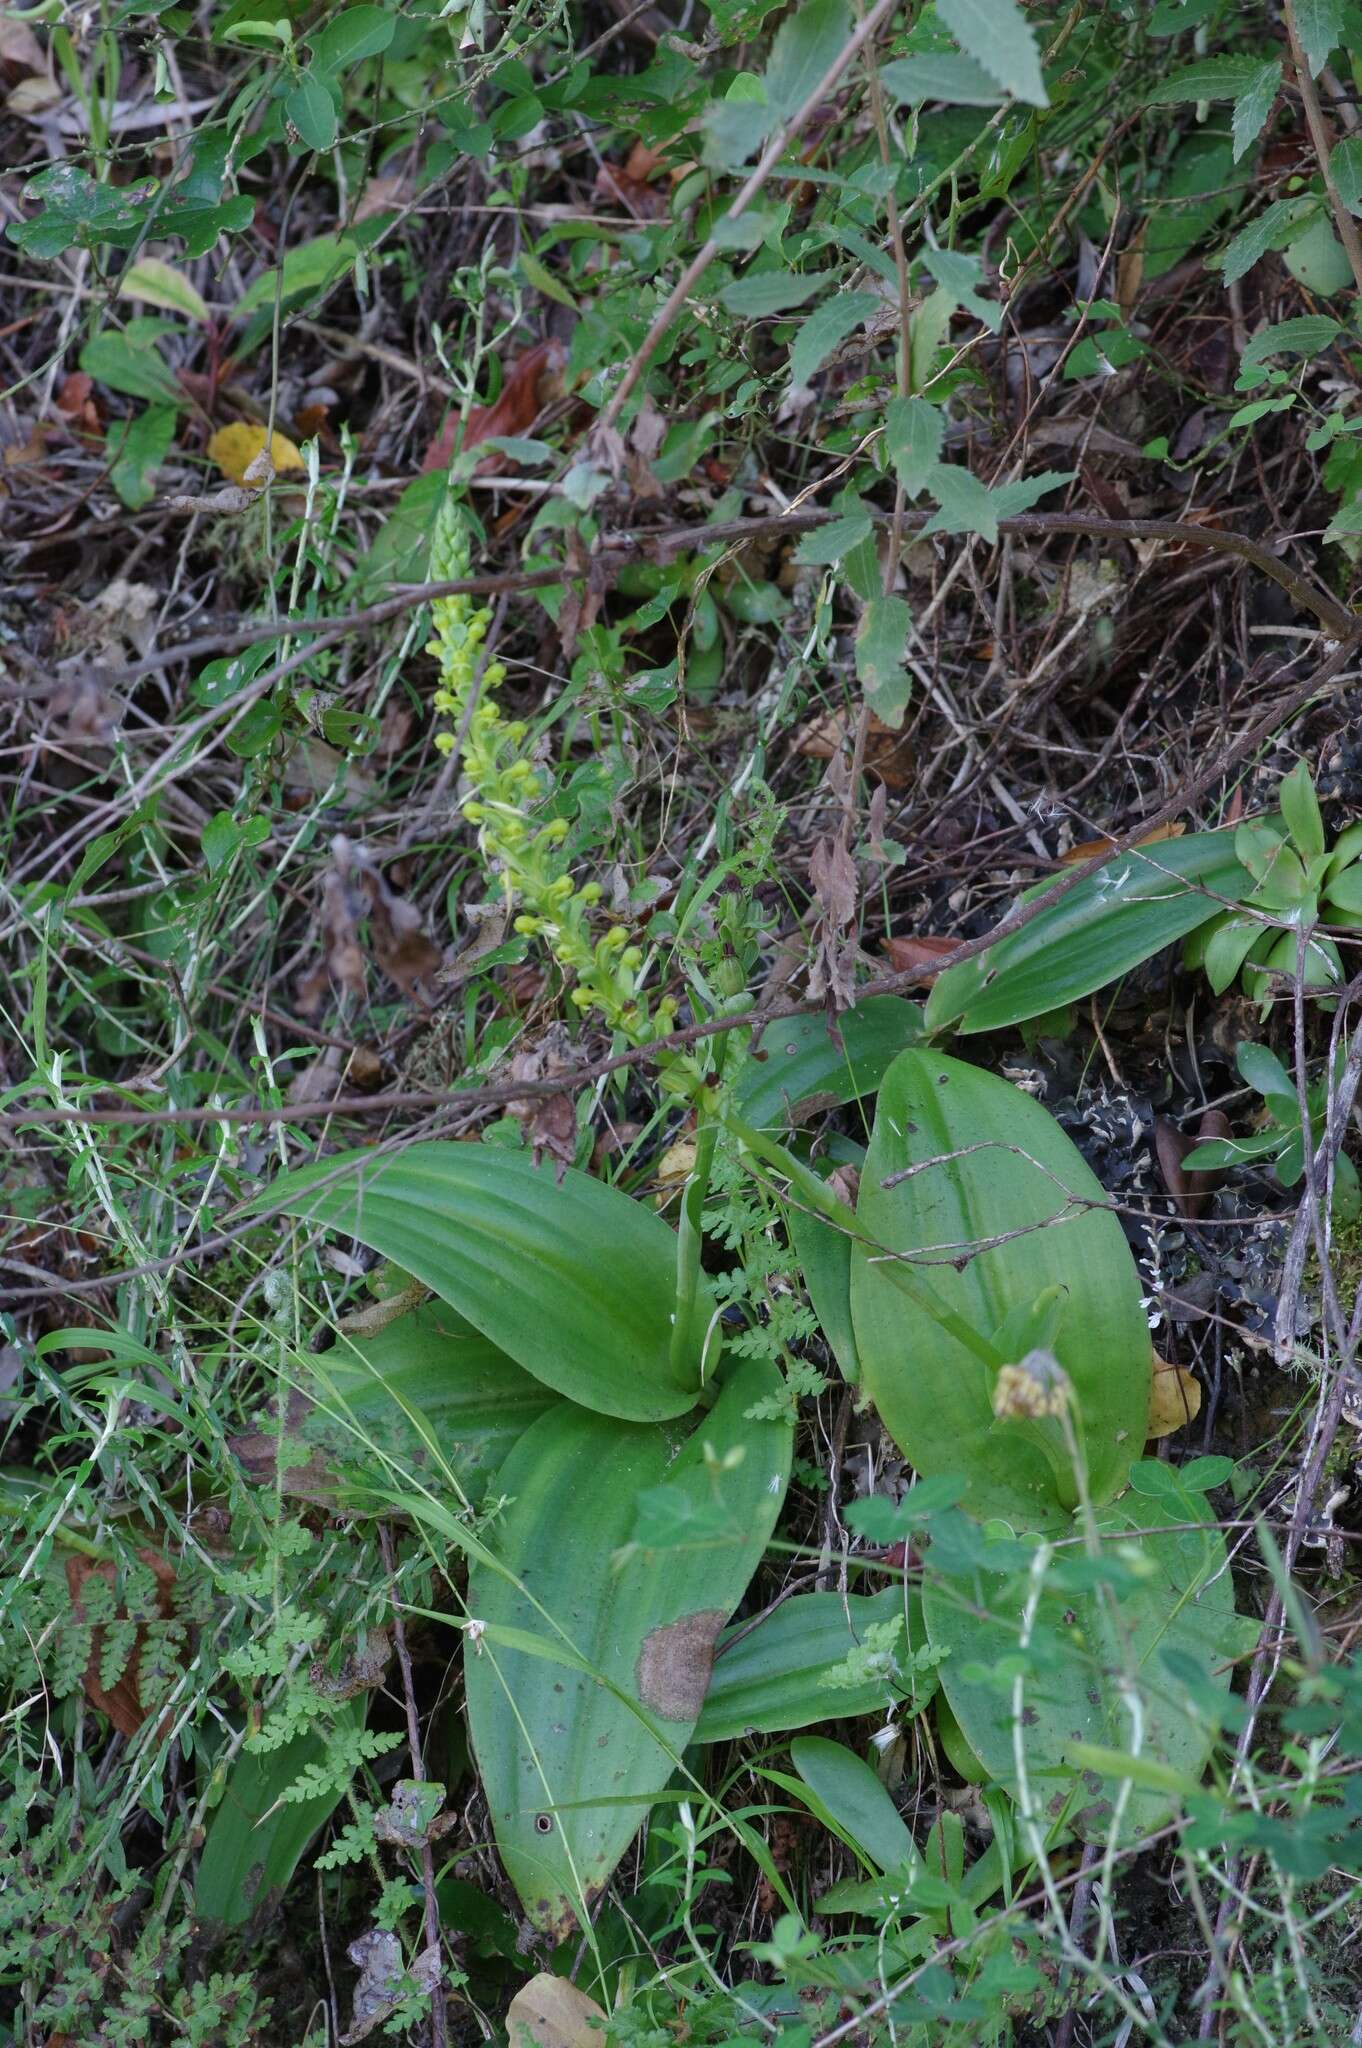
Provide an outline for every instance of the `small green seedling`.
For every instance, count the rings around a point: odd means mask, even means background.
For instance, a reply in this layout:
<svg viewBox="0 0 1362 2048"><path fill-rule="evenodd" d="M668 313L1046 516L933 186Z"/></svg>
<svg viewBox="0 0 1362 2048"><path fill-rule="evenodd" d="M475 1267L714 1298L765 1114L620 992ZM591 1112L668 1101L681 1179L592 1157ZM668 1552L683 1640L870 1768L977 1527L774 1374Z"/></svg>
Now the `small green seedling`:
<svg viewBox="0 0 1362 2048"><path fill-rule="evenodd" d="M1246 1137L1208 1140L1190 1152L1182 1163L1188 1170L1217 1170L1261 1160L1274 1160L1276 1179L1286 1189L1300 1182L1305 1168L1305 1137L1297 1089L1282 1064L1266 1046L1246 1041L1237 1049L1236 1060L1241 1077L1262 1096L1267 1124ZM1362 1192L1356 1167L1346 1153L1340 1152L1335 1163L1333 1213L1338 1221L1353 1220L1362 1210ZM1327 1080L1322 1079L1306 1088L1306 1102L1310 1119L1310 1144L1313 1153L1322 1136L1329 1092Z"/></svg>

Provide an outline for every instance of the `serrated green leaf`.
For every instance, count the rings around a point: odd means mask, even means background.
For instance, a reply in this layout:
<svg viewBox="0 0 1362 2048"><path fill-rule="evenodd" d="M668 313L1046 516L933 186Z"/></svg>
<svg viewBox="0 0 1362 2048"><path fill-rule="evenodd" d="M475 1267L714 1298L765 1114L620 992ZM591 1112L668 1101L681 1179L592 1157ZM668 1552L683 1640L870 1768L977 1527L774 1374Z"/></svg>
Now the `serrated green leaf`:
<svg viewBox="0 0 1362 2048"><path fill-rule="evenodd" d="M974 534L991 543L998 538L997 511L991 491L965 464L933 464L925 485L937 500L939 508L923 529L924 533Z"/></svg>
<svg viewBox="0 0 1362 2048"><path fill-rule="evenodd" d="M1002 310L995 302L984 299L976 289L984 277L980 258L964 252L928 248L923 251L922 262L954 304L971 313L995 334L1001 326Z"/></svg>
<svg viewBox="0 0 1362 2048"><path fill-rule="evenodd" d="M1319 216L1319 200L1303 196L1275 201L1233 237L1226 250L1220 266L1225 284L1237 282L1270 250L1285 247L1310 219Z"/></svg>
<svg viewBox="0 0 1362 2048"><path fill-rule="evenodd" d="M852 548L864 541L873 531L873 521L869 512L861 506L848 511L824 525L811 530L802 537L796 551L795 559L799 564L809 566L827 566L837 563Z"/></svg>
<svg viewBox="0 0 1362 2048"><path fill-rule="evenodd" d="M573 311L577 311L577 304L572 294L549 269L527 250L521 250L516 260L517 266L529 284L547 297Z"/></svg>
<svg viewBox="0 0 1362 2048"><path fill-rule="evenodd" d="M1342 331L1342 323L1330 316L1313 314L1300 316L1266 327L1250 338L1241 357L1241 366L1257 365L1276 354L1313 356L1329 346Z"/></svg>
<svg viewBox="0 0 1362 2048"><path fill-rule="evenodd" d="M939 458L944 439L945 421L940 410L923 399L910 397L891 401L886 410L886 448L901 483L910 497L917 497L928 485Z"/></svg>
<svg viewBox="0 0 1362 2048"><path fill-rule="evenodd" d="M767 103L778 121L785 121L801 107L828 73L847 41L850 30L850 14L844 0L810 0L782 25L775 36L764 76Z"/></svg>
<svg viewBox="0 0 1362 2048"><path fill-rule="evenodd" d="M1237 163L1257 139L1264 127L1277 96L1281 81L1281 65L1274 60L1263 65L1254 81L1235 98L1232 113L1233 160Z"/></svg>
<svg viewBox="0 0 1362 2048"><path fill-rule="evenodd" d="M1150 107L1204 101L1232 100L1253 90L1264 68L1263 60L1255 57L1227 55L1207 58L1181 68L1159 84L1146 97L1145 104Z"/></svg>
<svg viewBox="0 0 1362 2048"><path fill-rule="evenodd" d="M667 1784L691 1738L708 1687L715 1641L760 1561L784 1495L793 1438L789 1421L748 1421L744 1411L780 1392L780 1375L768 1361L737 1363L716 1402L678 1452L674 1430L617 1422L564 1403L529 1429L503 1468L499 1485L512 1500L491 1536L503 1572L475 1563L470 1570L467 1607L487 1632L467 1637L465 1677L470 1730L502 1860L535 1926L562 1935L584 1920L650 1806ZM650 1553L632 1547L638 1495L666 1482L726 1511L728 1537ZM548 1685L541 1655L566 1674ZM497 1647L492 1631L515 1638L519 1648Z"/></svg>
<svg viewBox="0 0 1362 2048"><path fill-rule="evenodd" d="M1339 141L1331 151L1329 160L1330 174L1342 202L1352 213L1362 212L1362 135L1350 135Z"/></svg>
<svg viewBox="0 0 1362 2048"><path fill-rule="evenodd" d="M839 294L814 310L801 325L792 344L790 355L791 382L797 386L805 385L839 344L857 327L864 324L884 303L876 294L860 291Z"/></svg>
<svg viewBox="0 0 1362 2048"><path fill-rule="evenodd" d="M155 494L154 478L173 441L177 416L175 406L151 406L132 420L119 423L119 429L110 429L108 448L111 481L122 502L132 509L137 509L151 501Z"/></svg>
<svg viewBox="0 0 1362 2048"><path fill-rule="evenodd" d="M996 516L1001 520L1018 516L1027 511L1044 496L1071 483L1077 472L1047 471L995 486L990 490Z"/></svg>
<svg viewBox="0 0 1362 2048"><path fill-rule="evenodd" d="M1028 104L1044 107L1049 105L1042 74L1038 44L1033 31L1016 0L937 0L937 14L943 25L955 36L962 49L1008 92Z"/></svg>
<svg viewBox="0 0 1362 2048"><path fill-rule="evenodd" d="M1343 0L1295 0L1294 11L1297 33L1312 76L1317 75L1325 65L1331 52L1343 39L1344 13Z"/></svg>
<svg viewBox="0 0 1362 2048"><path fill-rule="evenodd" d="M865 606L855 640L857 674L865 688L872 711L891 727L898 728L908 701L910 686L904 663L907 639L913 617L907 601L895 596L874 596Z"/></svg>
<svg viewBox="0 0 1362 2048"><path fill-rule="evenodd" d="M1002 103L1004 97L986 71L971 58L958 52L931 52L895 59L880 68L880 79L885 90L898 102L916 105L930 100L965 106L993 107Z"/></svg>
<svg viewBox="0 0 1362 2048"><path fill-rule="evenodd" d="M797 308L834 281L832 275L826 272L803 277L787 272L767 272L745 276L724 288L720 294L720 301L727 311L742 317L765 318Z"/></svg>
<svg viewBox="0 0 1362 2048"><path fill-rule="evenodd" d="M1102 1502L1117 1493L1143 1440L1150 1384L1150 1346L1138 1273L1119 1222L1074 1144L1042 1106L1001 1078L939 1054L909 1050L896 1061L882 1084L855 1212L862 1236L852 1248L852 1314L865 1389L887 1430L922 1476L963 1475L970 1513L1006 1516L1021 1528L1060 1525L1077 1494L1059 1426L997 1420L992 1403L995 1371L984 1358L1011 1364L1025 1339L1009 1338L1010 1324L1045 1296L1063 1310L1050 1347L1075 1389L1073 1423L1082 1444L1089 1498ZM912 1254L910 1266L884 1254Z"/></svg>
<svg viewBox="0 0 1362 2048"><path fill-rule="evenodd" d="M436 1141L412 1144L398 1156L377 1159L363 1151L301 1169L276 1182L254 1201L341 1230L384 1254L440 1296L521 1366L556 1391L603 1414L640 1420L676 1417L694 1404L699 1391L699 1355L674 1363L670 1353L677 1241L662 1219L622 1193L570 1168L560 1181L524 1156L480 1145Z"/></svg>

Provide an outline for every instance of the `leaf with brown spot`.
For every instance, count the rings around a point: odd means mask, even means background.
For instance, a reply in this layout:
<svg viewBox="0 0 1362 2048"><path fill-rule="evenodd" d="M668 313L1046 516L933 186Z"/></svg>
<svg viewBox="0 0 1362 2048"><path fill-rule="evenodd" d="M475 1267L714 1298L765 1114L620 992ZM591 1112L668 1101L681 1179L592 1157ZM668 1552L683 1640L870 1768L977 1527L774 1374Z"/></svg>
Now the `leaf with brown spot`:
<svg viewBox="0 0 1362 2048"><path fill-rule="evenodd" d="M491 1535L501 1570L475 1561L470 1567L467 1610L483 1627L466 1637L465 1678L471 1736L501 1857L534 1925L560 1937L584 1919L688 1744L707 1687L716 1631L737 1606L774 1526L788 1475L792 1433L788 1420L748 1420L746 1411L778 1394L781 1379L769 1360L739 1360L728 1374L718 1399L678 1451L676 1425L626 1424L563 1401L528 1430L497 1476L497 1489L511 1501ZM640 1496L660 1488L673 1498L667 1543L635 1541ZM740 1449L742 1458L726 1468L725 1454Z"/></svg>

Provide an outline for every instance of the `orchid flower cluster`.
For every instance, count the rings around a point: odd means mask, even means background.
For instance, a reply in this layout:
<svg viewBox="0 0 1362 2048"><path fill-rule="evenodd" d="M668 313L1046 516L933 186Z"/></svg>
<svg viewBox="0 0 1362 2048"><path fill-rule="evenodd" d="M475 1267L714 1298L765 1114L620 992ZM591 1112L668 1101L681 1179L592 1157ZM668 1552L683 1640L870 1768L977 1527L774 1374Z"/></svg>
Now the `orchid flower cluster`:
<svg viewBox="0 0 1362 2048"><path fill-rule="evenodd" d="M665 995L652 1005L639 989L645 957L623 926L612 923L596 935L602 891L597 883L574 884L564 847L569 821L539 816L549 790L527 749L528 724L505 717L496 695L507 671L494 659L480 669L480 653L491 619L490 609L465 593L436 598L432 605L434 636L427 649L439 663L440 677L433 708L446 724L434 743L446 756L461 742L461 808L477 831L479 850L490 871L498 873L519 934L539 938L572 986L570 999L581 1011L598 1011L610 1029L641 1045L671 1030L677 1005ZM429 573L434 581L458 581L470 576L469 530L462 509L446 495L434 526Z"/></svg>

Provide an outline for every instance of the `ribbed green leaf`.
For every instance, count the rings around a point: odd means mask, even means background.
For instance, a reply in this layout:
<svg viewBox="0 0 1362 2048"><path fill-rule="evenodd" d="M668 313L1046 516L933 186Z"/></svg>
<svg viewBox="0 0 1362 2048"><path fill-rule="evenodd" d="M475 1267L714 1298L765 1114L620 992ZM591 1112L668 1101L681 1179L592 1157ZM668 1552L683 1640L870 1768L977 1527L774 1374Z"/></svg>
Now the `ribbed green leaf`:
<svg viewBox="0 0 1362 2048"><path fill-rule="evenodd" d="M734 1739L747 1732L780 1733L832 1720L876 1714L904 1696L904 1688L879 1678L843 1687L823 1683L865 1641L868 1628L906 1620L895 1649L902 1663L926 1642L917 1590L909 1592L906 1609L903 1587L895 1585L872 1597L819 1593L794 1596L754 1628L739 1621L720 1638L710 1686L695 1732L695 1741L712 1742ZM920 1698L934 1688L934 1681L913 1696Z"/></svg>
<svg viewBox="0 0 1362 2048"><path fill-rule="evenodd" d="M941 1668L941 1684L965 1737L997 1783L1019 1796L1018 1740L1034 1808L1051 1822L1064 1818L1082 1838L1103 1840L1111 1825L1116 1783L1085 1770L1081 1776L1069 1753L1079 1744L1131 1753L1137 1731L1129 1701L1138 1698L1138 1755L1194 1785L1214 1736L1196 1702L1207 1681L1229 1690L1231 1659L1245 1647L1246 1627L1235 1615L1223 1539L1207 1517L1204 1498L1174 1488L1165 1496L1132 1495L1101 1513L1099 1526L1110 1540L1137 1545L1148 1577L1123 1576L1117 1589L1078 1590L1071 1584L1044 1591L1029 1630L1031 1655L1019 1660L1020 1619L1030 1588L1027 1573L977 1571L952 1580L929 1574L924 1603L932 1643L947 1652ZM1174 1802L1166 1792L1136 1784L1121 1829L1123 1840L1158 1826ZM1013 1677L1022 1672L1019 1726ZM1190 1692L1180 1673L1193 1670L1199 1675Z"/></svg>
<svg viewBox="0 0 1362 2048"><path fill-rule="evenodd" d="M820 1737L799 1737L791 1745L791 1757L800 1776L820 1804L865 1857L882 1872L918 1867L921 1860L911 1833L876 1774L864 1760L845 1745Z"/></svg>
<svg viewBox="0 0 1362 2048"><path fill-rule="evenodd" d="M792 1197L786 1209L786 1224L812 1306L825 1339L847 1384L859 1385L861 1372L850 1305L851 1236L799 1204L797 1197Z"/></svg>
<svg viewBox="0 0 1362 2048"><path fill-rule="evenodd" d="M835 1033L824 1016L803 1016L770 1023L764 1031L757 1054L749 1060L736 1086L736 1103L743 1120L759 1129L794 1125L820 1112L875 1092L895 1056L922 1036L921 1007L891 996L867 998L837 1018Z"/></svg>
<svg viewBox="0 0 1362 2048"><path fill-rule="evenodd" d="M305 1465L286 1464L280 1480L285 1493L341 1500L350 1508L387 1512L387 1495L394 1485L409 1487L421 1481L476 1503L523 1431L560 1399L438 1300L413 1310L366 1337L341 1334L331 1350L295 1360L293 1396L285 1440L311 1453ZM272 1480L278 1437L265 1431L232 1442L251 1470L258 1465ZM370 1497L381 1487L384 1500Z"/></svg>
<svg viewBox="0 0 1362 2048"><path fill-rule="evenodd" d="M708 1688L716 1636L740 1600L773 1528L788 1479L792 1434L788 1421L747 1421L744 1411L778 1391L780 1378L768 1361L739 1361L714 1406L683 1443L674 1430L616 1422L565 1404L533 1425L507 1459L498 1484L512 1502L490 1538L510 1579L482 1564L471 1569L467 1604L484 1631L471 1631L464 1666L470 1729L502 1861L535 1926L562 1936L586 1915L689 1743ZM663 1487L681 1540L646 1550L633 1544L642 1495L655 1530Z"/></svg>
<svg viewBox="0 0 1362 2048"><path fill-rule="evenodd" d="M998 1421L991 1406L997 1368L1042 1342L1053 1351L1072 1383L1090 1498L1105 1501L1119 1489L1143 1443L1150 1377L1150 1342L1136 1269L1118 1219L1102 1207L1104 1193L1073 1144L1041 1105L1004 1080L941 1055L909 1050L895 1062L880 1091L871 1145L861 1175L856 1218L865 1236L852 1247L852 1313L865 1388L892 1437L922 1476L958 1475L968 1482L963 1504L974 1514L1011 1516L1023 1527L1057 1525L1073 1504L1072 1474L1058 1421ZM884 1182L910 1168L919 1168L890 1188ZM887 1260L875 1247L910 1257Z"/></svg>
<svg viewBox="0 0 1362 2048"><path fill-rule="evenodd" d="M266 1914L280 1900L309 1844L339 1803L343 1792L302 1803L279 1804L283 1791L326 1753L322 1736L309 1730L278 1750L264 1752L240 1751L229 1769L222 1798L213 1813L199 1857L194 1906L195 1917L211 1932L237 1927ZM367 1692L338 1711L336 1724L362 1725L367 1705Z"/></svg>
<svg viewBox="0 0 1362 2048"><path fill-rule="evenodd" d="M252 1206L281 1208L357 1238L408 1271L456 1309L500 1349L556 1392L604 1414L635 1420L661 1420L693 1407L701 1385L699 1356L669 1357L676 1281L676 1238L658 1216L620 1192L571 1169L557 1182L551 1167L536 1168L526 1156L472 1144L427 1141L378 1161L366 1151L321 1162L275 1182Z"/></svg>
<svg viewBox="0 0 1362 2048"><path fill-rule="evenodd" d="M1063 898L979 958L943 972L933 987L924 1014L928 1030L949 1026L962 1033L1000 1029L1045 1014L1102 988L1220 912L1216 896L1239 899L1253 886L1235 855L1233 832L1220 831L1156 843L1121 854L1069 890Z"/></svg>

